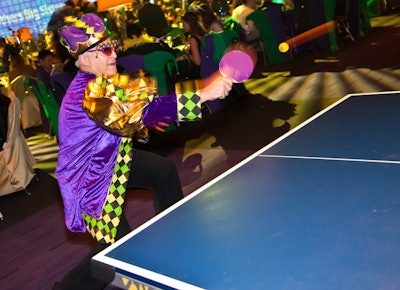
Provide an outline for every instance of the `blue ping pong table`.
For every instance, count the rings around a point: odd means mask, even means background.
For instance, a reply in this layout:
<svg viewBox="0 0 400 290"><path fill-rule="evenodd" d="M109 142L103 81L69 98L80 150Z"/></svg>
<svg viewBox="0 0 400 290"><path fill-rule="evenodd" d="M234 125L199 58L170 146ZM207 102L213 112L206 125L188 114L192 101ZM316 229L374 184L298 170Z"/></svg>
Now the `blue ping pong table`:
<svg viewBox="0 0 400 290"><path fill-rule="evenodd" d="M116 243L92 258L92 271L99 277L108 277L118 287L128 289L356 289L400 289L400 91L376 94L348 95L275 141L138 228Z"/></svg>

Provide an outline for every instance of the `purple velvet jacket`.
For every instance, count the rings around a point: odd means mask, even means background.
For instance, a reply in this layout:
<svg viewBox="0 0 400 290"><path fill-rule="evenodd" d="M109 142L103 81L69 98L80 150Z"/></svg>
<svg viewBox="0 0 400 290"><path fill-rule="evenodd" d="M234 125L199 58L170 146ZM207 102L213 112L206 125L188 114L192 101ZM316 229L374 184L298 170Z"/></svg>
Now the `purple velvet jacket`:
<svg viewBox="0 0 400 290"><path fill-rule="evenodd" d="M59 150L57 167L55 172L63 198L66 227L73 232L86 232L86 227L83 219L82 213L98 218L101 213L109 188L115 165L121 138L103 129L90 119L82 107L82 102L86 85L96 76L79 71L64 96L59 116ZM160 116L170 116L172 123L177 117L177 102L175 94L157 97L144 111L145 125L152 126L156 124Z"/></svg>

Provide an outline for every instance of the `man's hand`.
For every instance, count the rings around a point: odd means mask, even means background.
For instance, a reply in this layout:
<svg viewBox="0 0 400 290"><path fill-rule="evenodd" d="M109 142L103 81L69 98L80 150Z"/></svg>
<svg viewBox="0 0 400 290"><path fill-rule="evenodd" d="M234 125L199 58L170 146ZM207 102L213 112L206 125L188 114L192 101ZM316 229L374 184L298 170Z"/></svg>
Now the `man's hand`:
<svg viewBox="0 0 400 290"><path fill-rule="evenodd" d="M156 126L153 127L156 131L163 132L163 133L166 132L166 131L169 127L171 124L166 123L162 122L158 122Z"/></svg>
<svg viewBox="0 0 400 290"><path fill-rule="evenodd" d="M144 121L145 125L150 129L153 129L160 132L166 132L170 126L171 124L171 118L167 116L163 116L165 117L158 117L158 120L152 120L152 122L149 122L149 120Z"/></svg>
<svg viewBox="0 0 400 290"><path fill-rule="evenodd" d="M233 81L231 78L225 77L218 73L216 73L216 74L203 81L203 87L200 91L200 94L201 102L218 99L224 99L229 93L232 88Z"/></svg>

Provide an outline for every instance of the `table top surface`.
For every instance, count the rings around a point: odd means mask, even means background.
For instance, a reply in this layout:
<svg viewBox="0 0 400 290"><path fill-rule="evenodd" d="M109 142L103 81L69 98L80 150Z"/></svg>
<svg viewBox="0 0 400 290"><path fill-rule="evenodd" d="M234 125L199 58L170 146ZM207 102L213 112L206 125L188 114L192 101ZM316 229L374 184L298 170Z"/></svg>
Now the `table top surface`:
<svg viewBox="0 0 400 290"><path fill-rule="evenodd" d="M335 289L394 289L400 282L400 180L398 176L400 168L400 91L376 94L349 95L313 117L245 160L140 227L93 258L97 262L114 267L116 272L163 289Z"/></svg>

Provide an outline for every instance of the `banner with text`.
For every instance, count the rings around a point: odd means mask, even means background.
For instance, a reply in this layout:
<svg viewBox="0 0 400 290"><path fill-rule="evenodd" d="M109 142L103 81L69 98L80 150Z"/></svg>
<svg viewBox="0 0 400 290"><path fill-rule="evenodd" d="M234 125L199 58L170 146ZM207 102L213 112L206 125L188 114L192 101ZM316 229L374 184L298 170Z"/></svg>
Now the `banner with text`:
<svg viewBox="0 0 400 290"><path fill-rule="evenodd" d="M24 28L29 28L31 33L35 38L46 29L49 20L54 11L64 6L65 0L0 0L0 37L8 38L13 35L13 31L17 31Z"/></svg>

